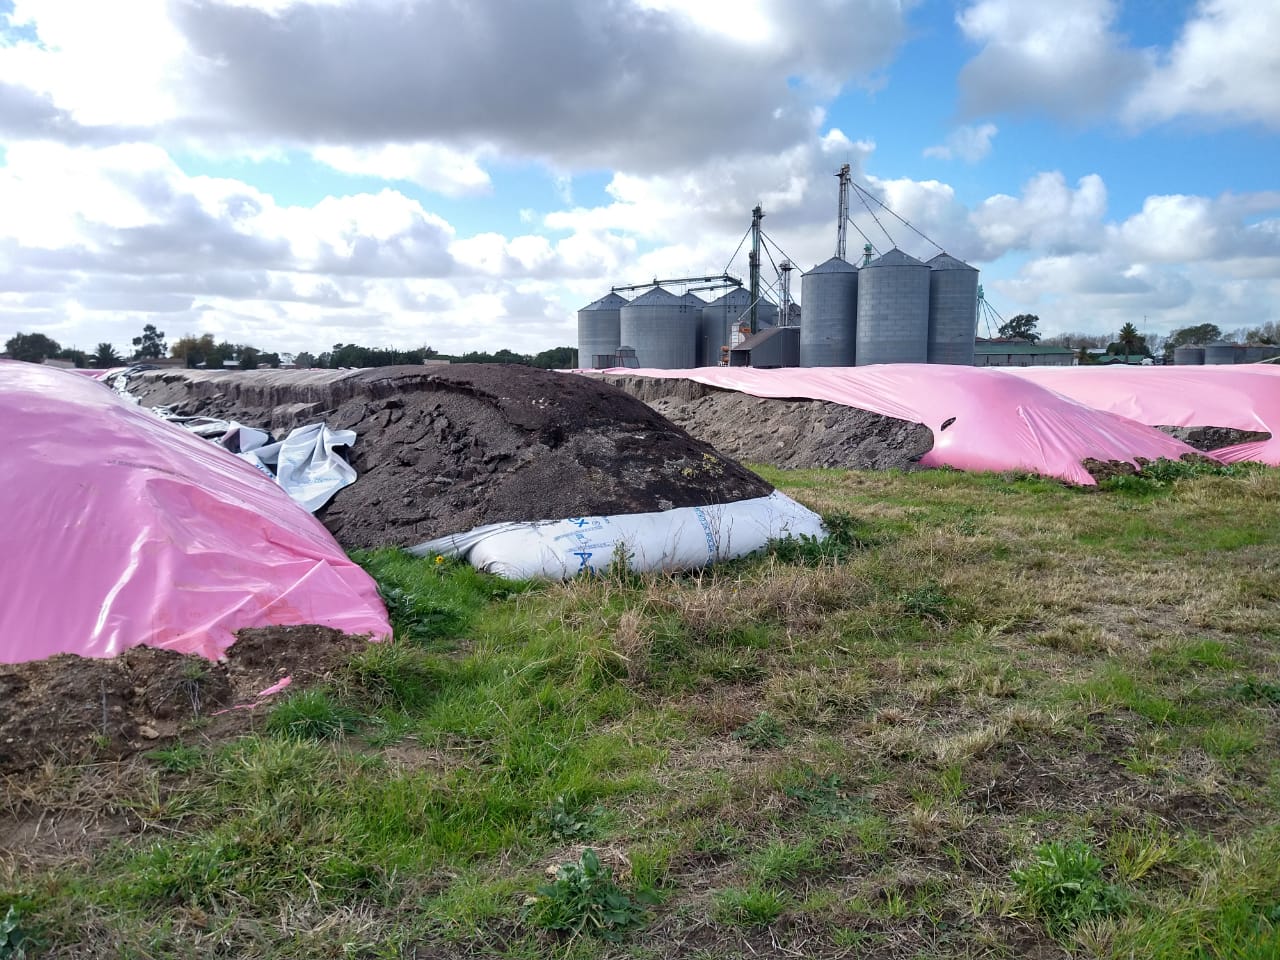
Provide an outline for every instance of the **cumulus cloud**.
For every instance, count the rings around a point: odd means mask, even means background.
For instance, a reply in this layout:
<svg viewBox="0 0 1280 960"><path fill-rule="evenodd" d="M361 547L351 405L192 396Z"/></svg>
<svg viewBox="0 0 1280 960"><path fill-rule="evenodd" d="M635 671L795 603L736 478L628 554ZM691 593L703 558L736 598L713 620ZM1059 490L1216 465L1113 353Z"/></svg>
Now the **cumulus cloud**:
<svg viewBox="0 0 1280 960"><path fill-rule="evenodd" d="M998 131L997 125L986 123L976 126L964 125L951 132L943 144L928 147L923 150L923 156L944 160L959 159L969 163L976 163L989 155L992 149L992 141Z"/></svg>
<svg viewBox="0 0 1280 960"><path fill-rule="evenodd" d="M1076 237L1074 249L1051 255L1034 255L1023 264L1015 277L987 284L998 296L1006 296L1021 310L1040 312L1050 331L1117 328L1128 320L1159 333L1210 320L1226 330L1261 323L1258 304L1271 302L1280 288L1280 192L1269 191L1242 195L1228 194L1217 197L1173 195L1147 197L1140 211L1119 222L1107 222Z"/></svg>
<svg viewBox="0 0 1280 960"><path fill-rule="evenodd" d="M205 136L251 132L315 143L447 142L494 145L506 153L549 159L564 170L611 164L646 171L724 151L748 135L768 147L792 142L806 131L811 100L788 79L797 76L828 92L851 79L885 65L904 33L902 5L894 0L827 0L794 11L778 1L760 5L770 31L761 39L698 28L697 21L634 3L588 0L551 4L512 4L495 0L429 0L411 5L362 0L330 5L295 4L274 12L204 0L177 0L174 20L192 54L184 80L184 102L202 106L187 122Z"/></svg>
<svg viewBox="0 0 1280 960"><path fill-rule="evenodd" d="M977 0L960 11L956 20L964 36L983 48L962 70L959 77L962 110L968 117L1005 111L1020 112L1041 110L1076 121L1099 116L1118 104L1149 68L1149 55L1131 48L1113 28L1117 12L1116 0L1076 0L1070 4L1052 0Z"/></svg>
<svg viewBox="0 0 1280 960"><path fill-rule="evenodd" d="M490 175L480 166L479 158L485 151L462 151L440 143L385 143L366 146L321 146L313 149L311 155L317 161L343 173L374 177L387 180L412 182L426 189L453 197L487 193L491 187Z"/></svg>
<svg viewBox="0 0 1280 960"><path fill-rule="evenodd" d="M1230 122L1259 123L1274 130L1280 127L1280 5L1254 0L1201 0L1173 47L1127 103L1126 114L1131 123L1143 124L1165 121L1180 117L1195 117L1219 125Z"/></svg>

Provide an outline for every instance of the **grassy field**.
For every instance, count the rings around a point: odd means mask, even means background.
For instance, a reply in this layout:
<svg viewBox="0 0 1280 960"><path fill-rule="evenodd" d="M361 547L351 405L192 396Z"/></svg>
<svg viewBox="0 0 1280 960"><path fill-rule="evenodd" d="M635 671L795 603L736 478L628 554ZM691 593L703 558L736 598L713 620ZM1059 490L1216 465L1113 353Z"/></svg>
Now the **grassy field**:
<svg viewBox="0 0 1280 960"><path fill-rule="evenodd" d="M209 742L199 722L176 744L118 763L46 768L3 784L8 815L39 816L60 831L57 845L10 845L0 864L0 955L304 957L953 957L1280 958L1280 470L1236 469L1220 475L1112 481L1100 492L1029 478L950 473L760 472L832 521L830 545L783 543L771 555L690 577L615 576L560 585L515 585L388 551L362 558L389 596L399 639L361 652L322 687L293 694L255 719L255 732L231 742Z"/></svg>

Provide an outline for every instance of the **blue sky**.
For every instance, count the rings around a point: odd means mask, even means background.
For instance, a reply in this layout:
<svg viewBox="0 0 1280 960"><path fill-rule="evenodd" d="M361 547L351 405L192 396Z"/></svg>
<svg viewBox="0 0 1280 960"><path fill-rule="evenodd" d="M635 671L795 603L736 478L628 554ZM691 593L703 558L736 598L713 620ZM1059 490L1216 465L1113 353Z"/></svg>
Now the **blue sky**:
<svg viewBox="0 0 1280 960"><path fill-rule="evenodd" d="M518 5L492 0L132 0L128 9L89 0L0 0L0 341L17 332L44 332L65 345L126 344L146 324L284 351L319 350L339 341L394 346L533 351L576 342L575 310L616 284L723 269L759 200L770 235L804 268L831 255L835 235L836 169L849 161L859 183L943 247L982 268L987 297L1002 313L1036 312L1045 332L1111 332L1130 319L1152 334L1210 320L1229 330L1280 319L1280 5L1241 0L816 0L802 5L776 0L560 0ZM886 219L894 243L919 256L934 249ZM855 203L855 223L883 250L891 244Z"/></svg>

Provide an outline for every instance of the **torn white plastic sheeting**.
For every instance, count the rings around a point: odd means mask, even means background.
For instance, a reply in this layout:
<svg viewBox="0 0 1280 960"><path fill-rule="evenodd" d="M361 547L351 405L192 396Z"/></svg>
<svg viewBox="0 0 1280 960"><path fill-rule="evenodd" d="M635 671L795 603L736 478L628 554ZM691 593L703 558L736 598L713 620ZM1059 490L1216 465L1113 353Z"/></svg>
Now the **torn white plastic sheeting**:
<svg viewBox="0 0 1280 960"><path fill-rule="evenodd" d="M334 450L340 446L350 446L355 443L357 434L350 430L331 430L322 422L294 429L284 440L262 446L237 455L261 469L264 464L275 467L275 480L293 499L310 512L315 512L339 490L355 482L358 473Z"/></svg>
<svg viewBox="0 0 1280 960"><path fill-rule="evenodd" d="M509 522L486 525L461 534L442 537L409 549L415 556L445 556L465 559L478 569L512 579L550 578L564 580L583 572L604 573L625 553L628 569L639 571L691 569L757 552L773 540L806 536L820 538L826 536L819 515L777 491L767 497L699 507L678 508L662 512L579 518L539 522Z"/></svg>

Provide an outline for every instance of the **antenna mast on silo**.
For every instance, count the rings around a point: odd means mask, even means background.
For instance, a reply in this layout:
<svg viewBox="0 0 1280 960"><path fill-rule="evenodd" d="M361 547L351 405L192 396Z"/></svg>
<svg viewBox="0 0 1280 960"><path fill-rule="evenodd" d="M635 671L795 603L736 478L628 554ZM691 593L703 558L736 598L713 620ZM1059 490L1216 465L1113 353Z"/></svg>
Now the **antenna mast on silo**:
<svg viewBox="0 0 1280 960"><path fill-rule="evenodd" d="M788 260L784 258L779 266L779 291L780 309L779 326L791 326L791 273L794 265Z"/></svg>
<svg viewBox="0 0 1280 960"><path fill-rule="evenodd" d="M749 257L750 293L751 297L750 314L750 330L753 335L759 332L757 313L757 307L760 296L760 270L761 224L764 214L761 205L757 204L752 212L752 223L751 227L752 241L752 247Z"/></svg>
<svg viewBox="0 0 1280 960"><path fill-rule="evenodd" d="M849 192L851 180L851 169L849 163L844 163L837 174L839 181L839 202L837 240L835 256L843 261L846 257L847 226L849 219Z"/></svg>

